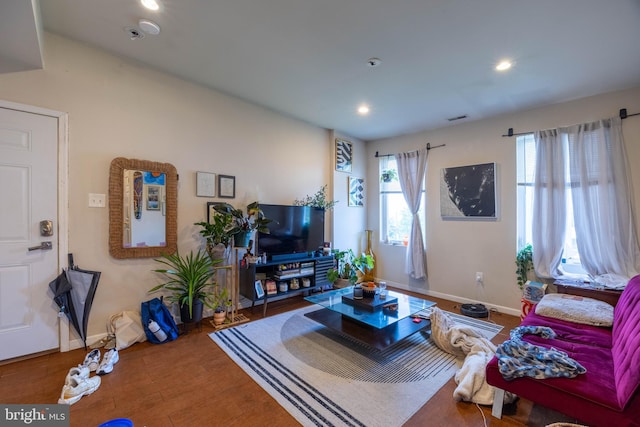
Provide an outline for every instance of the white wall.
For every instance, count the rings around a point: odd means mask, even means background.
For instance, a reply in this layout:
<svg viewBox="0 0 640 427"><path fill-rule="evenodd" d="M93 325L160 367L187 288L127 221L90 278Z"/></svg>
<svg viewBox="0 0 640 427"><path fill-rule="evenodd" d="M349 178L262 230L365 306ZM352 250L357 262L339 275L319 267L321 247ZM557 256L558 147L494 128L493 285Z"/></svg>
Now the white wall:
<svg viewBox="0 0 640 427"><path fill-rule="evenodd" d="M157 283L158 277L151 270L158 267L152 259L115 260L108 253L108 209L88 208L88 193L108 193L109 164L114 157L122 157L172 163L179 173L178 196L178 247L181 252L197 249L201 242L195 222L206 220L206 202L214 199L196 197L196 170L236 176L236 198L230 202L239 208L255 200L263 203L292 204L295 199L314 193L331 179L331 139L328 131L245 102L140 66L52 34L46 34L44 48L45 70L0 74L0 99L67 112L69 116L69 249L80 267L102 272L89 323L89 336L104 333L108 316L126 309L139 309L140 302L150 298L146 291Z"/></svg>
<svg viewBox="0 0 640 427"><path fill-rule="evenodd" d="M427 198L426 229L428 280L413 281L403 272L405 248L383 245L378 242L374 250L378 257L377 275L396 285L428 294L447 297L460 301L483 302L507 311L518 312L520 293L516 285L515 268L516 240L516 196L515 139L501 137L511 126L515 133L546 129L616 116L620 108L627 108L629 113L640 113L640 88L606 94L491 119L451 126L425 132L367 143L367 157L373 160L376 151L387 153L414 150L428 143L434 146L446 143L445 147L430 150L426 186ZM493 222L471 221L445 221L440 218L439 191L439 175L442 168L480 163L497 162L498 220ZM636 203L640 200L640 172L636 166L640 161L640 116L623 120L623 132L630 162ZM375 205L378 198L378 164L372 160L367 166L369 206ZM369 209L367 221L376 230L379 219L378 209ZM484 272L484 287L476 286L475 272Z"/></svg>

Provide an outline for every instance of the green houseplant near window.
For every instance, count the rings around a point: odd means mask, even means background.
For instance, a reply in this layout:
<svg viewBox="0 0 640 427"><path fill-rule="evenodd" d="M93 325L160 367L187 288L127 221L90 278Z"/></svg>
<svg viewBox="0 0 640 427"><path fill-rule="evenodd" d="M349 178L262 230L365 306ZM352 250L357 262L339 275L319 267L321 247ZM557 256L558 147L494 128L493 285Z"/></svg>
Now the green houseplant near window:
<svg viewBox="0 0 640 427"><path fill-rule="evenodd" d="M515 262L517 267L516 271L517 277L517 283L520 290L523 291L525 283L529 280L529 272L533 271L532 246L531 244L528 244L518 251Z"/></svg>
<svg viewBox="0 0 640 427"><path fill-rule="evenodd" d="M169 267L164 269L157 269L152 271L163 274L167 281L152 288L148 292L154 292L162 290L171 291L167 297L169 301L177 303L181 310L181 320L185 323L199 322L202 318L203 304L214 309L210 301L214 275L214 262L205 252L199 251L194 255L193 251L183 257L177 252L173 254L163 254L161 258L154 260Z"/></svg>

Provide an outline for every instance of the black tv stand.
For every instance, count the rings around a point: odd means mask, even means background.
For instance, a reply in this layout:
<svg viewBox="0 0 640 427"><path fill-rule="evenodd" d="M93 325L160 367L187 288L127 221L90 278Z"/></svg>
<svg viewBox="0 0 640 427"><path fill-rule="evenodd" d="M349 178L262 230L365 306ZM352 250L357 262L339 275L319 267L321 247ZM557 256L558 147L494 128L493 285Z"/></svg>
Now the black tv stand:
<svg viewBox="0 0 640 427"><path fill-rule="evenodd" d="M270 258L271 262L299 261L306 259L311 259L315 256L313 252L308 252L306 253L298 253L282 254L272 255Z"/></svg>
<svg viewBox="0 0 640 427"><path fill-rule="evenodd" d="M252 302L252 312L257 301L262 302L263 306L263 316L266 315L267 303L300 295L308 295L312 292L316 292L331 288L332 284L328 281L327 274L328 270L334 266L334 255L316 256L314 252L285 255L286 259L271 259L265 263L244 265L239 267L239 290L241 294ZM268 280L277 286L273 293L268 292L265 285ZM298 279L299 289L290 289L291 279ZM287 291L280 291L279 285L282 281L287 283ZM260 297L256 292L256 286L262 287L264 292Z"/></svg>

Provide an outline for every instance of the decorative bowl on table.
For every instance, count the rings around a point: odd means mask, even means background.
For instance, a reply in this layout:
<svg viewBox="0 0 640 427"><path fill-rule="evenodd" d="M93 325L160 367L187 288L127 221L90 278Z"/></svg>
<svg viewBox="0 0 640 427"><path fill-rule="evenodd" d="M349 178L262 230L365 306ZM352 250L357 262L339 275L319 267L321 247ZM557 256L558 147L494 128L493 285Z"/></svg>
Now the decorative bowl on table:
<svg viewBox="0 0 640 427"><path fill-rule="evenodd" d="M371 298L375 297L376 292L377 288L374 282L366 282L361 284L361 285L363 292L363 296L366 298Z"/></svg>

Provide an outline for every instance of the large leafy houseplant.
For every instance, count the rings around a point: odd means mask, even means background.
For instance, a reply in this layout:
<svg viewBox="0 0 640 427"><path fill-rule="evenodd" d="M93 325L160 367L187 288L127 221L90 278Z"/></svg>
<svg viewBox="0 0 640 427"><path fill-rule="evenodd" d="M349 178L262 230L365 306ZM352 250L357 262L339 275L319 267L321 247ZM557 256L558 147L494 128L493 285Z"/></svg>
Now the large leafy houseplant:
<svg viewBox="0 0 640 427"><path fill-rule="evenodd" d="M331 283L335 283L339 279L343 279L348 280L352 285L358 281L358 276L364 274L368 269L372 269L374 265L374 260L371 255L363 253L358 256L356 256L352 249L349 249L344 251L335 251L334 256L336 260L336 267L328 270L327 274L327 278Z"/></svg>
<svg viewBox="0 0 640 427"><path fill-rule="evenodd" d="M198 222L193 224L203 227L199 232L205 240L206 244L206 249L212 260L227 260L229 256L231 239L234 235L230 232L232 225L232 217L229 215L224 215L217 212L213 215L212 222Z"/></svg>
<svg viewBox="0 0 640 427"><path fill-rule="evenodd" d="M150 289L149 292L154 292L162 290L171 291L167 297L169 301L177 303L180 308L187 306L190 319L194 318L193 310L194 304L199 301L213 309L210 301L214 275L214 262L205 252L199 251L194 255L193 251L184 257L177 252L170 254L163 254L161 258L154 260L165 265L169 268L156 269L152 271L163 274L166 281Z"/></svg>
<svg viewBox="0 0 640 427"><path fill-rule="evenodd" d="M269 234L269 230L268 225L272 220L266 218L257 201L247 205L246 211L246 215L242 209L236 208L227 203L221 203L215 206L214 207L215 211L231 218L231 224L228 231L231 236L241 232L249 232L256 230L262 233Z"/></svg>

